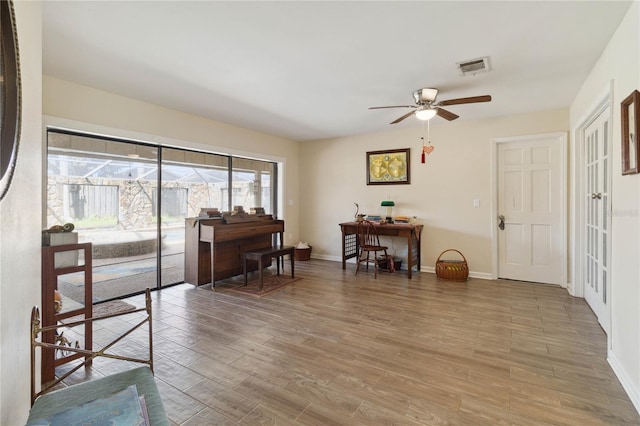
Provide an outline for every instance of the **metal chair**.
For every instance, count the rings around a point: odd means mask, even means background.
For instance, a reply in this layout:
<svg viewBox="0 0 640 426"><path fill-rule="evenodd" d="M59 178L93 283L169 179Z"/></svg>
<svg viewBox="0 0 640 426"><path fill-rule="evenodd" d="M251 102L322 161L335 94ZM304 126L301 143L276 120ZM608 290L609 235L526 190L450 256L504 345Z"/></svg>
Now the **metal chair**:
<svg viewBox="0 0 640 426"><path fill-rule="evenodd" d="M378 265L377 260L377 252L384 252L384 258L386 262L388 259L387 251L388 247L380 245L379 238L376 227L371 221L363 220L365 221L358 222L357 231L359 247L356 270L355 274L357 275L361 263L365 262L368 270L369 263L374 263L374 277L377 278ZM370 259L370 255L373 251L373 260ZM364 255L366 252L366 258Z"/></svg>

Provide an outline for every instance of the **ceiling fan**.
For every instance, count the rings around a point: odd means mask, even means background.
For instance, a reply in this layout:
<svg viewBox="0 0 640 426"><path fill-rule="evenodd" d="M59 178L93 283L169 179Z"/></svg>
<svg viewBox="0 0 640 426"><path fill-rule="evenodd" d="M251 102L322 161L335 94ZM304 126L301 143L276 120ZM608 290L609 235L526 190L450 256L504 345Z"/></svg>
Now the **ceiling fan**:
<svg viewBox="0 0 640 426"><path fill-rule="evenodd" d="M472 103L487 102L491 101L491 96L487 95L452 99L436 102L436 98L438 94L438 89L432 88L424 88L413 91L413 95L416 105L381 106L368 108L371 109L403 108L413 108L411 111L391 122L390 124L396 124L409 117L410 115L415 114L418 119L423 120L428 120L437 115L447 120L451 121L457 119L459 116L441 107L445 106Z"/></svg>

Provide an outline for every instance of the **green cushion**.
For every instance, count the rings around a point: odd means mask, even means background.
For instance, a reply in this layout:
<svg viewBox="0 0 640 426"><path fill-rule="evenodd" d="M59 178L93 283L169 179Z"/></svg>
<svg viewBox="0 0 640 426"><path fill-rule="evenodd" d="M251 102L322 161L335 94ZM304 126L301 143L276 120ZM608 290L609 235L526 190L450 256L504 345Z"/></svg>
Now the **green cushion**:
<svg viewBox="0 0 640 426"><path fill-rule="evenodd" d="M106 377L77 384L47 393L37 398L29 414L28 423L51 416L65 410L109 395L119 391L133 384L137 387L138 396L144 395L151 425L157 426L169 424L152 372L148 366L142 366L134 369L110 375Z"/></svg>

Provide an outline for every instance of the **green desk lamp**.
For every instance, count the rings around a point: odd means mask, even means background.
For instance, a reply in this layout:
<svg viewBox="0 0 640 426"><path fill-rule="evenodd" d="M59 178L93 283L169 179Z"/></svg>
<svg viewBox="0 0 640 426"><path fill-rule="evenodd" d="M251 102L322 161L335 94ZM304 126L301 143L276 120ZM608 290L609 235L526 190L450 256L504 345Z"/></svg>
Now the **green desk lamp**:
<svg viewBox="0 0 640 426"><path fill-rule="evenodd" d="M393 216L392 214L395 203L392 201L382 201L381 203L381 207L385 207L386 208L386 212L385 219L386 223L393 223Z"/></svg>

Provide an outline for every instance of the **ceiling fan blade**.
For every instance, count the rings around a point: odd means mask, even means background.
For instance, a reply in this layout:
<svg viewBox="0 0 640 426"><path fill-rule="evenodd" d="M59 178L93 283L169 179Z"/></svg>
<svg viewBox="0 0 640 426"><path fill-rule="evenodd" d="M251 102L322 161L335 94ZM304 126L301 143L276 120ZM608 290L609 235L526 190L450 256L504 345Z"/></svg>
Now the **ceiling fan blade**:
<svg viewBox="0 0 640 426"><path fill-rule="evenodd" d="M439 116L447 120L451 121L456 119L460 117L459 116L449 111L442 108L437 108L436 113Z"/></svg>
<svg viewBox="0 0 640 426"><path fill-rule="evenodd" d="M439 102L438 105L445 106L452 105L465 104L472 103L487 102L491 101L491 95L482 95L484 96L479 96L462 98L452 99Z"/></svg>
<svg viewBox="0 0 640 426"><path fill-rule="evenodd" d="M390 124L395 124L400 122L405 119L414 114L414 111L412 111L408 113L391 122Z"/></svg>
<svg viewBox="0 0 640 426"><path fill-rule="evenodd" d="M396 108L416 108L416 106L414 105L398 105L396 106L387 106L369 107L368 109L379 109Z"/></svg>

